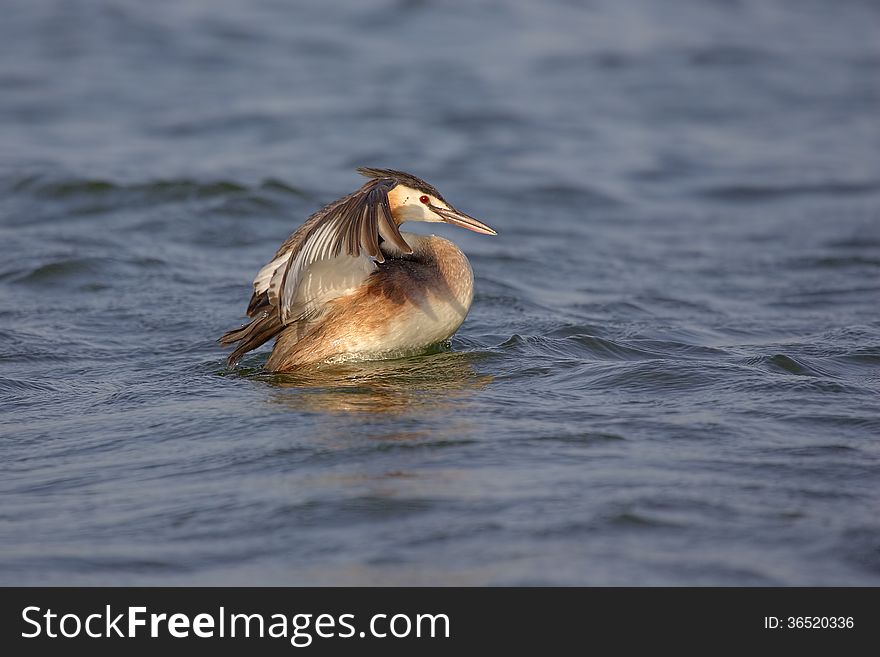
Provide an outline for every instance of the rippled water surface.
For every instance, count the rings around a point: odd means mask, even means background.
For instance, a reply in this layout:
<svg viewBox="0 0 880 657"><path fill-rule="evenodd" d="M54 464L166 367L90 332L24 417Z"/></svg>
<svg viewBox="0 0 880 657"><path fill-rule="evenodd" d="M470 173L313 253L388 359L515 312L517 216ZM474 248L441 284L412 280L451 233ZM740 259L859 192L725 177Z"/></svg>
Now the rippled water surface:
<svg viewBox="0 0 880 657"><path fill-rule="evenodd" d="M372 3L4 0L0 42L0 582L31 584L714 584L731 585L880 584L880 7L869 1L616 2L380 1ZM360 164L408 169L435 184L452 203L499 229L498 238L439 228L469 255L477 278L471 314L446 353L283 376L262 374L263 349L228 371L215 337L242 322L252 277L289 233L317 207L357 187Z"/></svg>

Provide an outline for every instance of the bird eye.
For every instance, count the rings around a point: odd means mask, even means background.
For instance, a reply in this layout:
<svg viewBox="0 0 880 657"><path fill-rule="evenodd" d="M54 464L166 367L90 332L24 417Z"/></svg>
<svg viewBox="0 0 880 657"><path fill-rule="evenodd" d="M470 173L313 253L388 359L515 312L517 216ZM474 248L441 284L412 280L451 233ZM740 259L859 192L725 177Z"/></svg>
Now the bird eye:
<svg viewBox="0 0 880 657"><path fill-rule="evenodd" d="M429 202L429 197L426 195L422 195L419 199L421 203L426 204L430 203Z"/></svg>

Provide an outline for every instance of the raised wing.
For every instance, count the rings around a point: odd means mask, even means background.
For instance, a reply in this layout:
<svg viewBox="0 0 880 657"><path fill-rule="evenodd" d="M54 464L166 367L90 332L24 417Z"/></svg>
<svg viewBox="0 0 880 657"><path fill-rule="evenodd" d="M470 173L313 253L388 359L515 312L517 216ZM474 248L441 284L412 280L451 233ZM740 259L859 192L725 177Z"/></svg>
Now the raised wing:
<svg viewBox="0 0 880 657"><path fill-rule="evenodd" d="M267 299L269 305L277 310L281 323L286 325L312 313L328 300L336 297L355 287L375 269L375 263L385 261L379 247L379 238L388 241L406 254L413 251L400 234L389 207L388 193L396 183L390 179L372 179L356 192L333 204L311 218L292 238L291 248L283 266L277 267L268 282Z"/></svg>

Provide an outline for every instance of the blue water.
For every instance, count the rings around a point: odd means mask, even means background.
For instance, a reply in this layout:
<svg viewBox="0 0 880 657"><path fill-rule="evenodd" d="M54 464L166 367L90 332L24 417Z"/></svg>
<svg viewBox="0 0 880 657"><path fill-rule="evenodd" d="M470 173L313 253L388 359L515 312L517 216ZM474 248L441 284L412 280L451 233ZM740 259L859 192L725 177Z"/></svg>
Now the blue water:
<svg viewBox="0 0 880 657"><path fill-rule="evenodd" d="M298 584L879 585L880 571L880 4L867 1L392 1L377 2L2 0L0 15L0 584ZM470 316L445 353L281 377L264 374L265 348L228 371L217 336L242 322L252 278L286 236L317 207L356 188L358 165L407 169L435 184L453 204L498 229L496 238L436 227L469 254L477 291Z"/></svg>

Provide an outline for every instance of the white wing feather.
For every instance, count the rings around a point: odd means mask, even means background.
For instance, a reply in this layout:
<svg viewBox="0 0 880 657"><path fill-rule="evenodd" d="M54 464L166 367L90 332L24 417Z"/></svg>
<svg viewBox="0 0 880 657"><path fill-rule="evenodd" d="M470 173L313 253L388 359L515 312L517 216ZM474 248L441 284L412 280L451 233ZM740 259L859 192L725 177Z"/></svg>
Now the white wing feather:
<svg viewBox="0 0 880 657"><path fill-rule="evenodd" d="M335 222L329 222L317 228L287 267L289 253L285 255L280 267L276 268L268 283L269 298L273 305L280 308L282 323L287 324L316 311L326 302L353 291L378 267L374 259L365 255L355 257L342 254L334 256L334 244L339 238L337 234L338 228Z"/></svg>
<svg viewBox="0 0 880 657"><path fill-rule="evenodd" d="M378 266L369 256L353 257L344 255L333 258L317 261L308 266L299 277L299 283L289 310L292 317L306 316L316 312L327 302L355 291Z"/></svg>
<svg viewBox="0 0 880 657"><path fill-rule="evenodd" d="M270 262L261 269L253 281L254 293L258 296L268 291L270 282L273 277L279 269L283 269L290 257L292 251L288 251Z"/></svg>

